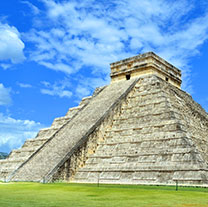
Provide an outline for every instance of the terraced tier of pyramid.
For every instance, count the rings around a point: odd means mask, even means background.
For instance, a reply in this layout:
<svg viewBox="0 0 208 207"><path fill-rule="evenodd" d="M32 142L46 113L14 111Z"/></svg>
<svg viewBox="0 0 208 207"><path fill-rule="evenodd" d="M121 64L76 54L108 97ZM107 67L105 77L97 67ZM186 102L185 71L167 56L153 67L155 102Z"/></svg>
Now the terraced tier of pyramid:
<svg viewBox="0 0 208 207"><path fill-rule="evenodd" d="M21 149L13 151L6 160L1 161L0 176L2 180L50 182L56 180L63 180L71 182L94 183L144 184L174 184L177 180L180 184L208 186L208 115L203 108L192 99L190 95L180 89L182 72L155 54L150 52L111 64L111 84L100 89L90 98L83 100L74 114L70 112L64 117L55 120L50 129L46 130L41 130L35 139L27 140Z"/></svg>
<svg viewBox="0 0 208 207"><path fill-rule="evenodd" d="M79 106L78 107L70 108L65 116L54 119L54 120L51 127L42 129L40 131L35 138L31 139L27 139L23 145L20 149L12 150L8 158L4 160L0 160L0 180L5 181L7 181L12 174L28 160L44 146L59 130L61 128L73 118L78 112L80 110L87 104L92 97L85 97L87 98L83 98ZM98 91L96 91L94 95L96 95Z"/></svg>

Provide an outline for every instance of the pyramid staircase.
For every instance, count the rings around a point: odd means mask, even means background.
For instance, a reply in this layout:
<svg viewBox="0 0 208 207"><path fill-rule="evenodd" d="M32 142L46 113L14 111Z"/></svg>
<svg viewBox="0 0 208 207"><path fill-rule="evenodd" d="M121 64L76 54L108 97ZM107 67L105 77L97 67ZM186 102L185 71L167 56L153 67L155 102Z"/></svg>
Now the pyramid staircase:
<svg viewBox="0 0 208 207"><path fill-rule="evenodd" d="M69 109L65 116L57 118L55 118L51 126L52 127L41 129L35 138L29 139L27 139L21 148L12 150L12 151L6 159L2 160L0 160L0 180L3 181L7 181L12 174L20 167L25 163L46 144L47 144L60 129L78 114L80 110L86 106L90 101L92 97L93 96L91 96L83 98L79 105L80 106L74 107ZM101 87L96 89L94 94L92 95L95 96L104 88Z"/></svg>
<svg viewBox="0 0 208 207"><path fill-rule="evenodd" d="M127 82L120 81L119 83L113 84L108 85L89 101L72 119L60 128L57 132L53 134L51 139L44 144L34 153L21 165L8 176L7 180L18 181L29 181L48 182L52 180L54 174L65 159L72 154L74 150L87 140L89 135L100 125L103 120L109 113L113 111L114 107L123 99L137 82L137 77Z"/></svg>

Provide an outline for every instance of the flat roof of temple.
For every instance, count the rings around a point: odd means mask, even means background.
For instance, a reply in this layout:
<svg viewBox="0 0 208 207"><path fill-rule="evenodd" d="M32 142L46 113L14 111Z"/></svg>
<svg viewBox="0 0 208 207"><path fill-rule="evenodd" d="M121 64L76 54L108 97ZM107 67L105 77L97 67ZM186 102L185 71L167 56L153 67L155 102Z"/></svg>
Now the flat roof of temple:
<svg viewBox="0 0 208 207"><path fill-rule="evenodd" d="M114 62L110 64L111 68L116 67L120 65L126 64L133 61L133 60L144 59L150 57L152 57L156 59L160 62L167 66L176 72L180 74L181 74L181 70L177 68L162 58L157 55L153 52L146 52L148 53L139 54L139 55L128 58L118 61Z"/></svg>

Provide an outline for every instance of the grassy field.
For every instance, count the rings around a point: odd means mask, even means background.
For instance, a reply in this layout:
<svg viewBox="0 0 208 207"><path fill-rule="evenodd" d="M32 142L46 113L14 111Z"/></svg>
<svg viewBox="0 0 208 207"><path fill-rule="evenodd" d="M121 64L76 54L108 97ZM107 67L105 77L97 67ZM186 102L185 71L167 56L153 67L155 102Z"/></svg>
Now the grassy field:
<svg viewBox="0 0 208 207"><path fill-rule="evenodd" d="M62 183L48 184L30 183L6 184L0 183L0 207L208 207L208 189L184 187L179 187L179 191L175 191L175 187L155 186L140 186L118 185L101 185L98 187L92 184L72 184Z"/></svg>

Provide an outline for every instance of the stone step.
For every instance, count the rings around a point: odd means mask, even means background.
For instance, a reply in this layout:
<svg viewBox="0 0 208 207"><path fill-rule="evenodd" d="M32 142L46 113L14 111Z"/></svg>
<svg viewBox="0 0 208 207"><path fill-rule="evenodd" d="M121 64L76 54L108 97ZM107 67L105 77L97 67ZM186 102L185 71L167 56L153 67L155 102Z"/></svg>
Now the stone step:
<svg viewBox="0 0 208 207"><path fill-rule="evenodd" d="M64 117L66 116L63 117L55 118L52 124L52 127L59 128L61 127L69 121L70 121L70 118L68 117Z"/></svg>
<svg viewBox="0 0 208 207"><path fill-rule="evenodd" d="M17 169L17 165L13 165L8 167L2 167L4 168L0 169L0 174L3 173L8 173L8 174Z"/></svg>
<svg viewBox="0 0 208 207"><path fill-rule="evenodd" d="M154 107L156 105L158 106L159 105L163 106L165 102L166 105L167 103L167 101L165 96L161 96L159 97L155 98L157 99L154 99L150 98L152 99L141 100L133 102L129 102L128 104L122 106L122 109L125 110L131 109L136 110L140 108L144 108L143 107L147 108Z"/></svg>
<svg viewBox="0 0 208 207"><path fill-rule="evenodd" d="M78 111L79 113L79 109L80 110L91 101L92 97L93 96L90 96L82 98L81 102L80 102L79 106L73 107L69 109L65 116L66 117L70 118L69 119L73 117Z"/></svg>
<svg viewBox="0 0 208 207"><path fill-rule="evenodd" d="M175 153L164 154L148 153L135 153L129 154L131 153L123 154L126 152L122 153L111 154L107 153L104 154L100 153L96 153L96 155L92 155L87 159L86 164L108 163L122 163L126 162L131 163L137 162L135 163L146 163L167 162L172 161L170 162L195 162L202 163L204 159L202 159L197 152L193 155L192 151L191 153L187 152ZM193 161L193 157L195 157L195 160Z"/></svg>
<svg viewBox="0 0 208 207"><path fill-rule="evenodd" d="M16 157L12 158L9 157L5 163L3 164L11 163L15 163L24 162L25 160L25 158L19 157L21 158Z"/></svg>
<svg viewBox="0 0 208 207"><path fill-rule="evenodd" d="M142 140L140 141L158 140L168 140L173 138L174 139L180 138L181 139L189 140L186 136L185 138L183 131L179 131L165 132L161 131L159 132L155 131L150 133L145 134L145 137L144 135L139 133L133 134L131 132L131 136L130 137L128 133L127 136L120 136L120 135L115 133L113 134L112 135L112 131L109 129L105 131L105 137L104 142L109 143L107 142L113 140L118 141L122 140L125 142L127 141L132 142L136 142ZM132 131L131 127L130 130Z"/></svg>
<svg viewBox="0 0 208 207"><path fill-rule="evenodd" d="M6 163L8 158L5 159L1 160L0 161L0 168Z"/></svg>
<svg viewBox="0 0 208 207"><path fill-rule="evenodd" d="M5 162L6 159L0 159L0 166L1 168L1 164Z"/></svg>
<svg viewBox="0 0 208 207"><path fill-rule="evenodd" d="M124 128L114 127L114 126L110 129L106 130L106 131L108 135L113 137L117 133L121 136L129 136L133 134L151 134L154 132L171 132L186 131L186 127L183 124L179 123L178 123L173 120L173 123L165 124L161 123L157 123L150 125L146 124L135 126L128 126L128 128Z"/></svg>
<svg viewBox="0 0 208 207"><path fill-rule="evenodd" d="M5 169L5 171L3 170L2 172L0 169L0 180L4 182L7 182L7 178L10 174L11 172L12 174L12 170Z"/></svg>
<svg viewBox="0 0 208 207"><path fill-rule="evenodd" d="M135 157L132 157L132 159L128 157L128 159L126 159L127 162L132 165L132 168L134 168L137 164L139 168L145 165L154 166L152 165L157 165L165 161L167 164L168 165L186 165L186 167L193 163L193 161L189 158L190 159L185 158L185 159L182 158L181 160L168 158L163 159L163 157L154 158L152 159L148 159L145 157L138 157L138 159L135 159ZM126 165L125 161L113 160L109 158L101 159L100 160L99 158L95 160L91 160L91 159L86 162L87 168L90 169L98 168L104 166L111 168L117 167L117 165L124 165L124 169L126 166ZM199 161L198 164L203 164L203 161ZM204 168L207 166L203 165ZM137 162L136 164L134 163Z"/></svg>
<svg viewBox="0 0 208 207"><path fill-rule="evenodd" d="M83 106L78 106L76 107L70 108L66 114L65 116L69 118L72 118L79 110L83 108Z"/></svg>
<svg viewBox="0 0 208 207"><path fill-rule="evenodd" d="M50 128L45 128L40 130L38 134L37 138L49 138L55 134L53 133L55 133L61 128L59 127L48 127Z"/></svg>
<svg viewBox="0 0 208 207"><path fill-rule="evenodd" d="M136 116L136 114L147 113L149 114L154 113L159 111L160 112L164 111L168 109L167 103L166 101L162 101L164 102L157 103L157 107L156 108L155 104L151 104L147 105L144 104L137 107L132 106L125 109L125 108L124 106L123 111L126 111L126 115L131 116L131 114L135 114Z"/></svg>
<svg viewBox="0 0 208 207"><path fill-rule="evenodd" d="M25 148L23 148L19 150L13 150L13 151L10 157L9 156L10 159L17 158L27 158L33 154L36 150L37 149L23 150Z"/></svg>
<svg viewBox="0 0 208 207"><path fill-rule="evenodd" d="M153 99L151 100L155 101L153 100L158 98L156 97L167 97L167 92L165 92L161 90L158 90L150 92L146 91L141 93L132 93L132 95L128 97L129 100L137 102L149 100Z"/></svg>
<svg viewBox="0 0 208 207"><path fill-rule="evenodd" d="M149 138L148 137L144 139L143 138L142 136L122 137L116 136L118 137L107 137L106 135L106 139L103 141L99 141L98 143L100 146L105 145L115 146L116 145L123 145L128 144L132 145L135 144L139 146L144 145L149 145L159 147L165 145L165 146L174 147L189 147L193 146L193 142L190 141L186 138L182 137L162 138L164 137L158 138L153 139L155 138L153 136Z"/></svg>
<svg viewBox="0 0 208 207"><path fill-rule="evenodd" d="M174 114L173 115L177 118L181 117L177 110L173 109L170 110L168 107L162 108L157 108L157 110L155 110L155 107L152 107L152 110L146 110L141 112L143 113L139 113L138 110L135 110L131 109L131 113L128 111L122 110L126 112L124 113L126 114L122 113L117 116L115 114L114 119L117 120L124 120L124 121L129 119L131 120L135 120L140 119L144 117L153 116L160 117L164 112L164 117L168 113Z"/></svg>
<svg viewBox="0 0 208 207"><path fill-rule="evenodd" d="M98 183L98 178L100 183L105 183L106 180L108 184L109 183L112 183L108 181L112 181L114 183L118 182L119 183L125 183L136 184L134 183L143 184L175 184L176 180L181 184L187 184L191 182L192 184L196 184L200 183L197 181L202 181L202 184L206 184L208 183L207 176L203 178L201 174L203 172L199 171L184 171L184 173L179 172L180 175L184 174L184 176L182 177L176 177L174 173L174 172L163 171L159 172L149 171L151 172L145 171L147 172L133 172L135 171L129 172L122 171L120 172L101 172L97 171L99 172L80 172L75 175L76 182L82 181L82 180L86 182L87 180ZM207 174L207 172L204 173Z"/></svg>
<svg viewBox="0 0 208 207"><path fill-rule="evenodd" d="M184 163L179 164L179 163L170 163L170 165L168 166L160 164L154 165L142 164L144 165L138 164L127 163L123 164L113 164L104 166L102 165L94 165L94 167L90 167L86 166L82 168L79 169L79 172L123 172L139 172L137 173L146 172L156 172L160 171L167 172L175 172L180 171L178 172L183 172L196 171L194 172L201 171L206 171L207 173L208 169L207 168L203 168L203 166L197 165L196 164Z"/></svg>
<svg viewBox="0 0 208 207"><path fill-rule="evenodd" d="M165 126L171 125L175 125L184 126L183 124L179 123L176 119L160 120L158 123L158 120L154 120L153 118L153 120L149 122L150 121L145 122L145 121L140 122L140 120L137 120L133 123L129 124L129 122L127 121L124 123L114 123L111 129L107 130L107 132L110 131L114 131L119 130L117 131L131 130L129 129L135 130L139 130L145 128L163 128Z"/></svg>
<svg viewBox="0 0 208 207"><path fill-rule="evenodd" d="M113 124L116 125L128 123L129 125L134 124L150 123L163 120L163 121L167 120L171 120L175 118L176 114L173 111L167 110L164 111L159 113L156 110L155 113L149 114L150 113L144 114L146 113L140 114L135 114L129 117L119 116L114 118L113 120Z"/></svg>
<svg viewBox="0 0 208 207"><path fill-rule="evenodd" d="M21 164L27 160L27 157L23 157L25 158L12 158L7 160L7 163L6 161L3 165L2 163L1 172L4 168L4 170L7 169L14 169L18 168Z"/></svg>
<svg viewBox="0 0 208 207"><path fill-rule="evenodd" d="M32 146L26 146L28 147L25 146L19 149L16 150L22 152L37 151L35 150L39 149L40 146L34 146L36 145Z"/></svg>
<svg viewBox="0 0 208 207"><path fill-rule="evenodd" d="M27 147L34 147L32 146L37 147L35 146L39 147L37 146L42 146L42 144L43 144L47 141L48 141L49 138L37 138L39 137L32 139L27 139L24 144L23 146L24 148Z"/></svg>
<svg viewBox="0 0 208 207"><path fill-rule="evenodd" d="M9 159L18 158L28 157L34 153L35 151L41 147L41 145L37 146L38 145L34 146L34 145L32 146L23 146L22 148L13 150L12 151L10 155L7 160Z"/></svg>
<svg viewBox="0 0 208 207"><path fill-rule="evenodd" d="M89 103L92 98L92 96L90 96L82 98L81 102L80 102L79 106L83 106Z"/></svg>
<svg viewBox="0 0 208 207"><path fill-rule="evenodd" d="M98 149L97 147L97 152L100 152L108 150L125 150L129 149L128 151L133 149L137 151L136 152L140 151L144 151L144 149L147 153L151 147L157 150L164 149L162 150L171 149L192 149L192 145L180 138L175 139L173 138L174 139L169 139L151 140L145 140L143 141L142 139L132 142L130 141L132 140L128 140L124 142L120 142L120 140L117 142L105 142L99 145Z"/></svg>
<svg viewBox="0 0 208 207"><path fill-rule="evenodd" d="M160 155L179 154L185 154L189 153L194 154L198 154L198 153L195 149L190 147L184 148L174 148L170 149L169 147L165 148L151 148L147 147L135 148L134 147L130 148L126 147L125 149L123 146L118 145L118 147L107 147L100 149L98 147L98 149L95 154L92 154L91 157L105 157L103 158L117 156L117 157L130 156L143 156L156 155L160 154Z"/></svg>

